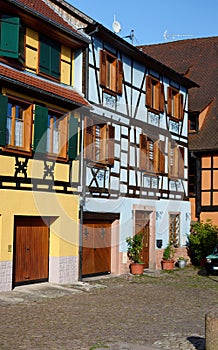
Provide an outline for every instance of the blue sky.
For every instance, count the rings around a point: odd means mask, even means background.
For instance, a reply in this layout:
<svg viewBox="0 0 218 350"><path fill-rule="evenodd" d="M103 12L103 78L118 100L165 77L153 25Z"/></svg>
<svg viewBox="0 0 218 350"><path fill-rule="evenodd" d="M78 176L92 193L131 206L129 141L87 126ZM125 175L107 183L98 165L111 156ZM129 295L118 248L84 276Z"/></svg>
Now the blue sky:
<svg viewBox="0 0 218 350"><path fill-rule="evenodd" d="M120 22L122 30L118 35L122 37L128 36L133 28L135 38L134 45L161 43L166 42L163 35L166 30L169 36L167 41L214 36L218 36L218 0L152 0L111 0L107 1L101 0L65 0L69 3L105 26L112 30L112 25L115 15L117 20Z"/></svg>

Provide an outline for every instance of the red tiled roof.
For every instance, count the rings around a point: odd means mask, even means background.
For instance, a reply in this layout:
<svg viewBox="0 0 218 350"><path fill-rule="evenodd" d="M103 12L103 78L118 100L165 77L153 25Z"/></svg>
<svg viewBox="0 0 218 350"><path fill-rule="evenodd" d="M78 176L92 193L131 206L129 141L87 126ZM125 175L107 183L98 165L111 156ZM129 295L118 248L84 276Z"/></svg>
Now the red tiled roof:
<svg viewBox="0 0 218 350"><path fill-rule="evenodd" d="M83 39L84 39L84 36L78 31L69 24L51 8L42 0L13 0L9 2L15 2L19 7L19 4L22 8L26 7L24 8L28 10L34 11L35 14L38 14L43 16L47 18L47 22L49 19L49 21L57 24L63 27L64 27L64 29L75 33Z"/></svg>
<svg viewBox="0 0 218 350"><path fill-rule="evenodd" d="M0 64L0 80L6 80L11 82L15 84L20 84L24 85L27 89L39 89L43 93L51 95L52 97L62 99L73 104L80 106L90 107L90 105L86 99L73 88L64 86L33 75L27 72L19 71L4 65L5 64Z"/></svg>
<svg viewBox="0 0 218 350"><path fill-rule="evenodd" d="M218 35L217 37L213 37L193 39L184 40L155 45L145 45L139 47L147 54L151 56L176 70L185 76L193 80L200 85L200 88L196 88L189 90L189 110L200 112L210 104L210 107L201 130L196 134L190 134L189 139L189 146L191 150L207 150L218 149L218 66Z"/></svg>

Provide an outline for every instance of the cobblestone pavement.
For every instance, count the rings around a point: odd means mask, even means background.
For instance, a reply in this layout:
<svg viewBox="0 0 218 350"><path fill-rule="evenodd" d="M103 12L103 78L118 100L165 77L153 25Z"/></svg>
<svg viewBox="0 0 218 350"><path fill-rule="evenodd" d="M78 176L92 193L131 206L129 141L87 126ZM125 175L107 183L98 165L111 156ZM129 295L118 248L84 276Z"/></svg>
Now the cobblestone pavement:
<svg viewBox="0 0 218 350"><path fill-rule="evenodd" d="M167 349L194 350L204 350L205 322L205 314L218 306L218 276L206 277L200 270L188 267L184 270L175 270L171 272L147 272L143 277L127 275L116 277L109 277L82 283L64 286L55 286L48 284L41 284L15 288L13 292L0 293L0 350L20 349L37 350L88 350L92 349L135 350Z"/></svg>

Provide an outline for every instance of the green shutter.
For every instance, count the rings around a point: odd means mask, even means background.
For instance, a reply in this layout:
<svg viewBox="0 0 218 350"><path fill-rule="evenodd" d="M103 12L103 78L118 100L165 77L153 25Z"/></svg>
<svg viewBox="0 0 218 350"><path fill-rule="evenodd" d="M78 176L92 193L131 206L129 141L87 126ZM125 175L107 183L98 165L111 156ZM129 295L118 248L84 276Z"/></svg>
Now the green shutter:
<svg viewBox="0 0 218 350"><path fill-rule="evenodd" d="M51 69L50 74L54 77L58 79L60 78L60 53L61 49L59 44L57 43L52 43L51 48L51 61L50 65Z"/></svg>
<svg viewBox="0 0 218 350"><path fill-rule="evenodd" d="M48 109L44 107L37 105L35 107L35 111L34 130L34 148L33 146L34 151L41 153L46 153L47 140L47 136L48 116Z"/></svg>
<svg viewBox="0 0 218 350"><path fill-rule="evenodd" d="M20 38L19 35L20 23L20 19L17 17L12 17L3 15L1 19L1 24L0 45L0 54L1 56L5 56L13 58L19 58L19 42Z"/></svg>
<svg viewBox="0 0 218 350"><path fill-rule="evenodd" d="M41 38L40 41L40 71L53 77L59 79L60 77L60 51L61 49L59 44L51 41L49 39L45 38Z"/></svg>
<svg viewBox="0 0 218 350"><path fill-rule="evenodd" d="M40 43L40 71L43 73L49 74L50 72L50 47L46 40L43 38L41 38Z"/></svg>
<svg viewBox="0 0 218 350"><path fill-rule="evenodd" d="M6 133L7 117L7 113L8 97L0 94L0 146L5 146L6 144Z"/></svg>
<svg viewBox="0 0 218 350"><path fill-rule="evenodd" d="M69 124L69 132L68 149L68 155L69 159L73 160L76 159L77 155L78 137L78 119L74 118L74 116L72 115L70 115Z"/></svg>

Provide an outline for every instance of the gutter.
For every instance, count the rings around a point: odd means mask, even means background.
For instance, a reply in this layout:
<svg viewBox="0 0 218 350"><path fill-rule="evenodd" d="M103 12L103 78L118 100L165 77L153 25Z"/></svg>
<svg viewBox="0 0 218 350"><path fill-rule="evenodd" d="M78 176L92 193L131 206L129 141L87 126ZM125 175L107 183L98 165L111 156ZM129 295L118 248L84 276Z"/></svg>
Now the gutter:
<svg viewBox="0 0 218 350"><path fill-rule="evenodd" d="M54 94L39 88L32 86L30 88L30 85L23 83L17 80L0 75L0 81L8 82L8 83L22 87L34 92L37 93L57 99L69 104L79 107L82 107L88 109L86 110L90 110L91 109L87 106L75 101L67 99L59 95Z"/></svg>

